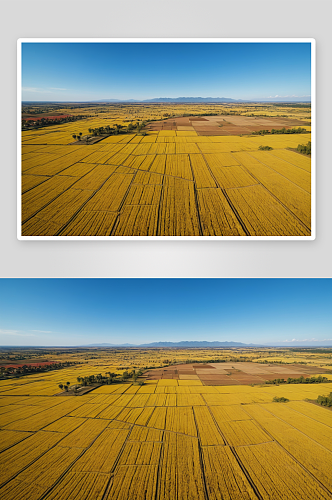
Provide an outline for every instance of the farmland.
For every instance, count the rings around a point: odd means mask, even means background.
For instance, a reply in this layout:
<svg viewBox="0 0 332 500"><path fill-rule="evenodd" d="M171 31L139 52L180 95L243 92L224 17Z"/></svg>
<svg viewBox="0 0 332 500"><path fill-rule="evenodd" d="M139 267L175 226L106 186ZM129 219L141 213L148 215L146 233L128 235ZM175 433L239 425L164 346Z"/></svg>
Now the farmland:
<svg viewBox="0 0 332 500"><path fill-rule="evenodd" d="M277 373L282 377L324 373L329 381L332 377L330 349L161 349L63 349L22 349L1 351L2 358L23 356L37 363L39 359L78 363L57 371L13 377L0 380L1 496L4 500L19 499L113 500L224 499L332 499L332 415L331 410L311 403L319 395L331 392L331 383L271 385L264 383ZM136 382L131 380L114 382L106 385L92 384L90 392L77 396L61 391L58 384L67 380L73 385L77 378L93 373L114 371L120 375L123 370L141 369L143 373ZM275 396L287 397L289 403L273 403Z"/></svg>
<svg viewBox="0 0 332 500"><path fill-rule="evenodd" d="M239 237L262 236L311 236L311 157L296 152L297 145L311 141L310 109L272 105L176 105L109 105L72 108L70 114L89 116L75 122L23 129L21 143L22 195L21 236L83 237L88 236L112 237L145 236L230 236ZM252 135L259 130L289 130L295 127L305 129L306 133ZM101 127L116 129L115 135L104 134L94 136L89 132ZM70 112L64 107L56 110L60 116ZM258 150L264 146L272 147L269 151Z"/></svg>

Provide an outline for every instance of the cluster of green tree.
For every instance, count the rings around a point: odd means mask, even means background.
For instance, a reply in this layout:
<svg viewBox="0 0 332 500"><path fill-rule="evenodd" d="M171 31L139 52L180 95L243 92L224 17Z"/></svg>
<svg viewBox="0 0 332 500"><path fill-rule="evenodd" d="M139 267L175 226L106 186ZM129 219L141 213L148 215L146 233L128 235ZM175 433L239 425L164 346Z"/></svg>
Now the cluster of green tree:
<svg viewBox="0 0 332 500"><path fill-rule="evenodd" d="M297 151L298 151L303 154L310 155L311 155L311 142L309 141L306 145L300 144L297 147Z"/></svg>
<svg viewBox="0 0 332 500"><path fill-rule="evenodd" d="M289 399L288 399L284 397L279 397L275 396L273 399L273 402L289 402Z"/></svg>
<svg viewBox="0 0 332 500"><path fill-rule="evenodd" d="M292 352L303 353L307 354L305 353L322 354L332 354L332 348L294 348L293 347Z"/></svg>
<svg viewBox="0 0 332 500"><path fill-rule="evenodd" d="M3 359L12 361L17 360L21 360L30 359L30 356L18 355L0 355L0 359Z"/></svg>
<svg viewBox="0 0 332 500"><path fill-rule="evenodd" d="M142 122L130 123L126 126L119 124L115 124L113 128L109 126L94 128L89 128L89 132L92 136L111 135L115 135L122 134L131 133L135 132L140 133L147 123L144 121ZM142 132L142 135L146 135L146 132Z"/></svg>
<svg viewBox="0 0 332 500"><path fill-rule="evenodd" d="M272 106L279 107L299 108L311 108L311 103L300 104L300 103L289 104L285 103L275 103L277 104L272 104Z"/></svg>
<svg viewBox="0 0 332 500"><path fill-rule="evenodd" d="M91 375L84 377L77 377L77 382L83 386L91 385L96 384L106 384L108 385L113 383L124 382L130 380L136 382L139 376L140 376L144 373L140 370L136 371L135 369L131 371L123 371L122 376L116 373L112 372L106 372L105 377L100 373L96 375ZM143 381L138 383L142 385L145 383Z"/></svg>
<svg viewBox="0 0 332 500"><path fill-rule="evenodd" d="M152 366L148 366L148 365L143 367L144 370L148 370L152 369L163 368L166 366L162 364L158 366L154 365Z"/></svg>
<svg viewBox="0 0 332 500"><path fill-rule="evenodd" d="M273 364L271 363L280 364L287 364L286 362L282 361L271 361L264 359L266 360L258 360L257 363L262 364Z"/></svg>
<svg viewBox="0 0 332 500"><path fill-rule="evenodd" d="M41 114L45 113L54 112L55 108L51 107L43 108L33 108L22 106L22 112L26 113L27 114Z"/></svg>
<svg viewBox="0 0 332 500"><path fill-rule="evenodd" d="M317 403L323 406L332 407L332 392L327 396L318 396L317 401Z"/></svg>
<svg viewBox="0 0 332 500"><path fill-rule="evenodd" d="M318 377L312 376L314 377L308 377L306 378L302 376L298 378L290 378L290 376L287 380L278 378L279 379L270 380L266 381L266 384L275 384L275 385L288 383L286 384L302 384L323 383L330 382L330 380L326 377L319 375Z"/></svg>
<svg viewBox="0 0 332 500"><path fill-rule="evenodd" d="M268 150L272 150L273 148L269 146L265 145L267 146L262 146L261 144L258 149L263 151Z"/></svg>
<svg viewBox="0 0 332 500"><path fill-rule="evenodd" d="M67 393L70 385L70 382L66 382L66 384L59 384L59 388L62 390L63 388Z"/></svg>
<svg viewBox="0 0 332 500"><path fill-rule="evenodd" d="M241 356L237 357L231 357L227 359L226 358L226 362L252 362L252 358L244 356Z"/></svg>
<svg viewBox="0 0 332 500"><path fill-rule="evenodd" d="M284 126L282 129L276 130L278 129L264 130L254 131L253 130L252 135L256 135L281 134L296 134L307 133L307 129L299 127L298 128L286 129Z"/></svg>

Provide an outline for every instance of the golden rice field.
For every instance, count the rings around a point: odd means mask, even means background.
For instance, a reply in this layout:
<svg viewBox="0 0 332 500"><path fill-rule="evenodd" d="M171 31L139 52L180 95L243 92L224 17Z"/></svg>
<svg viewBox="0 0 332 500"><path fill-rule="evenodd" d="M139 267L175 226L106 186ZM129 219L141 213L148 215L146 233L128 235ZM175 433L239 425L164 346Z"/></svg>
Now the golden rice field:
<svg viewBox="0 0 332 500"><path fill-rule="evenodd" d="M149 383L150 394L145 393L145 387L115 384L113 394L108 393L112 386L104 386L83 396L73 397L32 396L4 395L11 390L2 391L0 398L1 445L0 460L2 470L0 491L2 499L38 500L63 498L67 500L124 499L150 500L159 499L299 499L330 499L332 495L332 412L304 400L330 390L329 384L314 384L309 386L277 387L205 387L202 383L174 385L172 380ZM275 395L285 395L291 402L284 404L271 402ZM167 398L158 392L159 388L176 390ZM189 393L183 394L182 389L188 389Z"/></svg>
<svg viewBox="0 0 332 500"><path fill-rule="evenodd" d="M79 396L59 395L58 383L68 380L75 384L76 377L120 368L113 358L124 367L129 368L148 361L150 356L173 356L184 362L185 356L203 360L202 367L208 367L208 350L134 350L62 349L48 349L63 360L81 360L81 364L59 370L0 381L0 454L1 474L0 495L3 500L87 500L183 500L296 499L332 499L332 411L311 403L318 395L331 393L332 383L281 385L210 385L197 379L171 379L147 380L143 386L130 383L117 383L95 387L91 392ZM272 360L278 355L284 364L276 364L276 370L286 367L286 361L308 362L313 371L331 365L331 352L312 349L308 354L287 349L224 350L225 360L235 355L256 354L255 362L264 358ZM272 403L274 396L289 398L289 403ZM251 362L252 370L273 366ZM42 356L32 349L25 356L34 356L34 362ZM242 364L235 361L219 365L233 364L234 368ZM216 350L216 356L222 356L222 350Z"/></svg>
<svg viewBox="0 0 332 500"><path fill-rule="evenodd" d="M106 137L95 144L85 145L73 144L72 134L80 130L85 136L89 128L130 122L131 115L130 106L123 111L118 110L71 123L22 132L22 236L107 236L111 237L152 236L311 236L311 159L291 150L310 140L310 127L305 127L309 133L299 134L254 136L250 135L204 135L209 128L198 124L194 127L176 126L174 130L148 130L147 135L123 134ZM141 106L139 119L159 119L164 109ZM308 115L295 113L290 109L287 116L296 118L297 123L308 119ZM215 117L207 117L211 130L217 130ZM259 146L272 146L272 151L258 151ZM243 110L243 120L258 120L254 117L249 119ZM231 115L227 120L234 120Z"/></svg>

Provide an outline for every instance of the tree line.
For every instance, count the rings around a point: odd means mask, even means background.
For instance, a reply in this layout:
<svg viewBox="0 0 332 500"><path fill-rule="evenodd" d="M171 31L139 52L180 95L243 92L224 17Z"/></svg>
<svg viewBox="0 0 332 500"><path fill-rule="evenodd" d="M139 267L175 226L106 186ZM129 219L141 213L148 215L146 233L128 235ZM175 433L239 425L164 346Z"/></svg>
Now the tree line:
<svg viewBox="0 0 332 500"><path fill-rule="evenodd" d="M278 129L265 130L265 129L257 131L253 131L251 135L266 135L271 134L296 134L307 133L307 129L299 127L297 128L287 129L284 127L281 129L276 130Z"/></svg>
<svg viewBox="0 0 332 500"><path fill-rule="evenodd" d="M290 378L290 376L287 380L279 378L271 380L266 381L266 384L272 384L276 385L283 384L304 384L321 383L332 382L326 377L322 377L320 374L318 377L312 376L314 377L308 377L306 378L302 376L298 378Z"/></svg>
<svg viewBox="0 0 332 500"><path fill-rule="evenodd" d="M319 404L323 406L332 407L332 391L328 396L324 396L322 395L318 396L317 400L316 400L318 404Z"/></svg>
<svg viewBox="0 0 332 500"><path fill-rule="evenodd" d="M311 155L311 142L309 141L306 145L300 144L297 147L297 151L303 154L310 155Z"/></svg>
<svg viewBox="0 0 332 500"><path fill-rule="evenodd" d="M78 115L74 116L70 116L62 118L50 119L46 118L42 118L38 120L34 121L35 120L28 120L22 119L22 127L25 128L41 128L47 126L54 125L58 125L79 120L88 118L88 115Z"/></svg>

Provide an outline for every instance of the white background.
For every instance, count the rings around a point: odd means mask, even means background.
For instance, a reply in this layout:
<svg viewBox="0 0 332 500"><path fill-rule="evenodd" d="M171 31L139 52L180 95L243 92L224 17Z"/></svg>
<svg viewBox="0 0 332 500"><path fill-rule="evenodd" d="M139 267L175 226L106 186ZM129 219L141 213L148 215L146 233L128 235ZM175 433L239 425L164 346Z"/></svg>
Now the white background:
<svg viewBox="0 0 332 500"><path fill-rule="evenodd" d="M332 277L332 163L331 66L332 32L330 20L332 2L328 0L232 0L227 1L165 0L1 0L3 27L1 31L1 96L0 231L0 277ZM83 241L17 241L16 233L16 40L25 37L63 37L84 38L139 37L228 38L251 37L316 38L317 81L317 212L316 241Z"/></svg>

